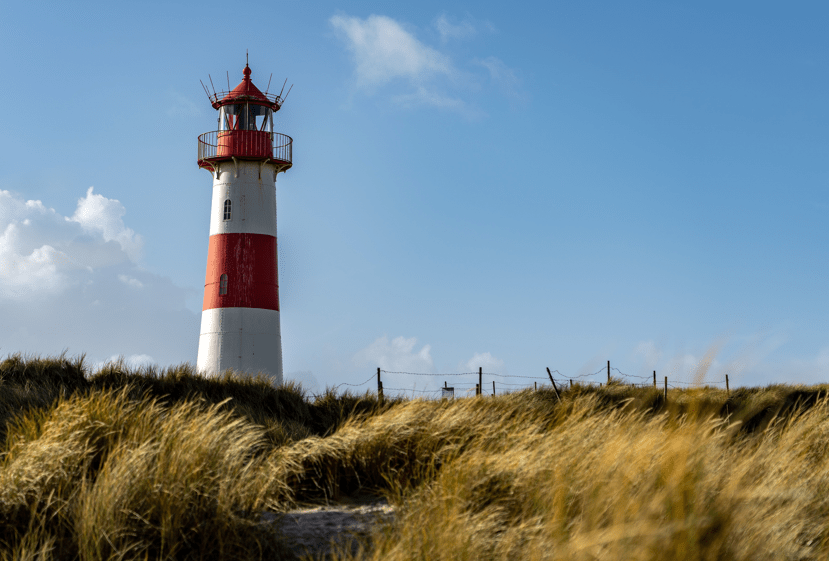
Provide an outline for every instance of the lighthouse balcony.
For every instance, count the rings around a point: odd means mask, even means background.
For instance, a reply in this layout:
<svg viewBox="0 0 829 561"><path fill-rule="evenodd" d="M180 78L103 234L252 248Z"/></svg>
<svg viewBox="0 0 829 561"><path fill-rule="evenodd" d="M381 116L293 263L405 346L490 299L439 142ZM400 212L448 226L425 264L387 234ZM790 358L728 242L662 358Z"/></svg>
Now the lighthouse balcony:
<svg viewBox="0 0 829 561"><path fill-rule="evenodd" d="M255 130L221 130L208 132L198 136L198 163L199 167L214 171L213 163L234 159L267 161L281 166L283 171L292 166L292 138L284 134Z"/></svg>

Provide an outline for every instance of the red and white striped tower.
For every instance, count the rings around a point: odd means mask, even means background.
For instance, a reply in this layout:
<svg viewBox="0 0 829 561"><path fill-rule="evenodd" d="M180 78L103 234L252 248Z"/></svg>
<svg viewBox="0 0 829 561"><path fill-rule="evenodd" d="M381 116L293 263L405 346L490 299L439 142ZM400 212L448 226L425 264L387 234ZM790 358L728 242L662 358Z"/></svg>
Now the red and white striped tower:
<svg viewBox="0 0 829 561"><path fill-rule="evenodd" d="M211 377L229 369L253 374L261 372L271 376L278 385L282 383L282 358L277 265L276 174L291 168L292 138L273 131L273 114L280 109L283 99L279 96L261 92L250 79L251 70L246 63L243 81L231 91L208 94L214 108L218 110L218 130L202 134L199 138L198 166L211 172L213 183L209 245L197 366L198 371Z"/></svg>

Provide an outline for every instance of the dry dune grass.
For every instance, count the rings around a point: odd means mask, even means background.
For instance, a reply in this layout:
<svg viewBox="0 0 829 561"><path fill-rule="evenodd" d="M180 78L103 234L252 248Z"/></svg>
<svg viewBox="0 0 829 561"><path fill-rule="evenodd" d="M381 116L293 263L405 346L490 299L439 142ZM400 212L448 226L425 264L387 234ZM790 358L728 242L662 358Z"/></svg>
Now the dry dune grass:
<svg viewBox="0 0 829 561"><path fill-rule="evenodd" d="M357 554L341 551L336 558L389 560L508 559L594 560L823 559L829 557L829 406L826 387L776 386L732 391L701 388L668 393L616 384L601 389L576 387L563 392L561 404L550 391L526 391L498 397L445 401L397 400L381 404L371 396L325 394L310 401L297 386L273 388L263 379L201 380L185 365L161 371L132 371L116 363L91 374L80 359L11 356L0 364L0 559L293 559L275 528L260 522L263 510L283 512L306 502L339 501L366 491L384 495L399 508L394 523L380 527Z"/></svg>
<svg viewBox="0 0 829 561"><path fill-rule="evenodd" d="M474 439L429 482L410 492L395 495L404 512L394 527L378 532L373 553L361 557L386 560L421 559L665 559L823 559L827 557L827 517L829 513L829 455L829 402L823 397L807 408L797 407L789 415L767 418L764 429L746 433L743 423L701 413L711 405L704 392L690 392L677 400L688 409L680 415L646 412L632 406L635 400L608 409L597 395L568 400L551 415L522 403L533 399L531 395L510 395L512 415L503 415L499 421L481 423ZM765 412L785 391L785 387L756 392L756 407ZM412 403L405 407L422 408L424 416L432 404ZM464 403L456 412L465 418Z"/></svg>

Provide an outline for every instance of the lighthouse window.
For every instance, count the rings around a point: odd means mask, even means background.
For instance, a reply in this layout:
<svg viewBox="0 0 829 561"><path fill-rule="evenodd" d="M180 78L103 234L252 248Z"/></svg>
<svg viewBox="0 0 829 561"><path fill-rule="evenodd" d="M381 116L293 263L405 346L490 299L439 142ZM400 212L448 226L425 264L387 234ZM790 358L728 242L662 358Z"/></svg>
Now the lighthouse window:
<svg viewBox="0 0 829 561"><path fill-rule="evenodd" d="M223 218L223 220L227 221L231 220L231 201L228 199L224 201Z"/></svg>
<svg viewBox="0 0 829 561"><path fill-rule="evenodd" d="M272 122L272 112L270 108L264 106L254 105L250 105L250 123L252 127L255 127L255 130L271 132L273 131Z"/></svg>
<svg viewBox="0 0 829 561"><path fill-rule="evenodd" d="M272 132L273 128L272 112L271 109L265 106L250 104L232 104L221 106L219 116L219 130L223 131L228 130L255 130Z"/></svg>
<svg viewBox="0 0 829 561"><path fill-rule="evenodd" d="M237 130L244 127L240 127L240 118L243 116L244 104L223 105L220 109L220 114L219 118L220 124L220 130Z"/></svg>
<svg viewBox="0 0 829 561"><path fill-rule="evenodd" d="M225 273L220 276L219 291L219 295L225 295L227 294L228 286L228 277Z"/></svg>

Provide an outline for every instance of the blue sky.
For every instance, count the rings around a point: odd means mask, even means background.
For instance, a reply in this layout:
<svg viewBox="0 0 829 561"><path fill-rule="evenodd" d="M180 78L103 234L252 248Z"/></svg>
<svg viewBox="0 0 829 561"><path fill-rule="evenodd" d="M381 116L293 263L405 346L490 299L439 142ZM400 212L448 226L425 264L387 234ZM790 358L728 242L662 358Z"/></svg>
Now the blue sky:
<svg viewBox="0 0 829 561"><path fill-rule="evenodd" d="M256 85L278 90L286 78L293 88L274 126L294 138L294 167L277 181L284 371L314 387L363 382L375 368L436 373L483 369L502 374L542 376L547 365L569 377L598 371L608 359L625 373L718 381L728 372L734 384L829 381L829 318L827 249L829 90L829 6L819 2L593 2L456 2L401 4L358 2L15 3L4 7L0 51L4 132L0 141L0 353L86 353L94 364L122 354L136 364L195 362L207 247L211 178L196 166L197 136L215 128L215 114L198 82L211 75L217 89L240 82L247 48ZM389 375L386 386L429 389L444 379Z"/></svg>

